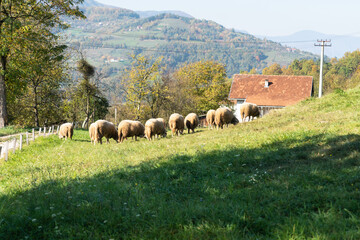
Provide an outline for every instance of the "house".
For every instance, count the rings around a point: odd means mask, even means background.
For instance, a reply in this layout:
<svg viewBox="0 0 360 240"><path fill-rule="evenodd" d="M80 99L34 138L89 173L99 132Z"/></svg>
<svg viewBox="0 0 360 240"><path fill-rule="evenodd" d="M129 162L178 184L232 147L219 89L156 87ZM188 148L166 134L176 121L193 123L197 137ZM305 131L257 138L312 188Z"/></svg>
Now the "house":
<svg viewBox="0 0 360 240"><path fill-rule="evenodd" d="M235 116L240 120L240 105L245 102L254 103L259 105L261 117L267 113L272 109L276 109L295 104L310 97L313 92L313 77L309 76L299 76L277 75L263 75L235 74L232 83L229 95L229 99L235 103Z"/></svg>

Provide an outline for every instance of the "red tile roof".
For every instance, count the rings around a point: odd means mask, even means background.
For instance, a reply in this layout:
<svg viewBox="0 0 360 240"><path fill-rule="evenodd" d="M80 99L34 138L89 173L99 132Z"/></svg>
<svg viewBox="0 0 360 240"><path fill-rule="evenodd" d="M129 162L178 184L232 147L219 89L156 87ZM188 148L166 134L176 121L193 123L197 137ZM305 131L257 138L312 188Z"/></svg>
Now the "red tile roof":
<svg viewBox="0 0 360 240"><path fill-rule="evenodd" d="M235 74L233 80L229 96L229 100L240 99L246 99L246 102L254 103L261 106L288 106L310 97L312 92L313 77L309 76L297 76L275 75L257 75L239 74ZM268 80L269 84L267 88L265 86L265 80Z"/></svg>

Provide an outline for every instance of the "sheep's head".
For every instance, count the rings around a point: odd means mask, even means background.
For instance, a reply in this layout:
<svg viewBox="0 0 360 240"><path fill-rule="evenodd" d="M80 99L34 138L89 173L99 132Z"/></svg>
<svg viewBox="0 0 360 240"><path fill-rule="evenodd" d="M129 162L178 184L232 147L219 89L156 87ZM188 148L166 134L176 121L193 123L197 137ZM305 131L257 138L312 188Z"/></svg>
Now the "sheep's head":
<svg viewBox="0 0 360 240"><path fill-rule="evenodd" d="M239 120L234 116L232 120L231 119L231 123L235 125L239 123Z"/></svg>

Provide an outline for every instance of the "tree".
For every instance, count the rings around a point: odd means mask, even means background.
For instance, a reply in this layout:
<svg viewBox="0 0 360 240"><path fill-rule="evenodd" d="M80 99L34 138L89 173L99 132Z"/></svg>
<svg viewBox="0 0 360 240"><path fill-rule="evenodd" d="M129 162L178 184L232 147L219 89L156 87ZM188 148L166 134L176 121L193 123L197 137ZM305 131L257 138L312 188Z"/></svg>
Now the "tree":
<svg viewBox="0 0 360 240"><path fill-rule="evenodd" d="M163 80L161 76L160 62L163 61L161 57L152 62L152 59L146 57L142 55L132 55L133 60L131 69L126 70L123 78L121 82L121 90L123 91L126 102L131 105L135 114L137 119L144 118L147 114L146 110L149 109L151 117L156 117L159 111L159 107L164 101L167 97L167 90L164 86Z"/></svg>
<svg viewBox="0 0 360 240"><path fill-rule="evenodd" d="M227 80L225 66L219 63L212 61L198 61L200 62L191 63L186 65L175 72L175 77L180 83L183 92L182 96L187 96L189 105L186 112L194 111L200 113L205 113L208 109L217 108L222 102L226 101L230 88L230 81Z"/></svg>
<svg viewBox="0 0 360 240"><path fill-rule="evenodd" d="M68 81L66 58L64 57L66 45L57 45L53 42L44 41L37 44L31 48L24 49L22 54L9 63L9 69L14 69L17 75L8 77L9 80L18 79L23 85L25 94L10 91L7 96L10 102L10 115L16 124L23 125L31 125L40 126L40 118L42 118L42 123L49 122L55 122L60 119L53 119L56 117L60 118L62 101L61 98L61 85ZM8 81L8 88L12 90L12 85Z"/></svg>
<svg viewBox="0 0 360 240"><path fill-rule="evenodd" d="M9 63L13 54L19 53L16 48L22 45L21 42L38 42L37 38L30 38L28 32L33 33L36 29L40 29L40 36L56 37L53 30L55 28L65 29L68 26L62 22L61 16L85 17L76 5L83 2L83 0L65 0L61 1L49 0L33 0L29 1L25 0L0 0L0 67L0 127L7 126L8 118L6 96L6 85L9 73L8 68Z"/></svg>
<svg viewBox="0 0 360 240"><path fill-rule="evenodd" d="M281 68L279 64L275 63L270 66L263 69L262 73L265 75L282 75L282 73L283 73Z"/></svg>

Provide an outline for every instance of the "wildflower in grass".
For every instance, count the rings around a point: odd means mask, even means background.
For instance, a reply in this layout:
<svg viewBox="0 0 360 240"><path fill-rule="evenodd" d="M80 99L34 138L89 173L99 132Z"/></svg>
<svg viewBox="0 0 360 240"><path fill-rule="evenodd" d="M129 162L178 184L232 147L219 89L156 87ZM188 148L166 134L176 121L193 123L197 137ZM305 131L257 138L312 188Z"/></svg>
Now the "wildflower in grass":
<svg viewBox="0 0 360 240"><path fill-rule="evenodd" d="M32 218L32 222L36 222L38 220L34 218L33 220Z"/></svg>
<svg viewBox="0 0 360 240"><path fill-rule="evenodd" d="M105 219L103 223L105 224L109 221L106 220Z"/></svg>
<svg viewBox="0 0 360 240"><path fill-rule="evenodd" d="M52 218L56 217L56 214L52 214L51 216Z"/></svg>
<svg viewBox="0 0 360 240"><path fill-rule="evenodd" d="M38 226L38 229L42 229L42 226Z"/></svg>
<svg viewBox="0 0 360 240"><path fill-rule="evenodd" d="M51 210L53 210L55 208L51 206L50 209Z"/></svg>
<svg viewBox="0 0 360 240"><path fill-rule="evenodd" d="M137 214L136 217L140 217L140 214Z"/></svg>

